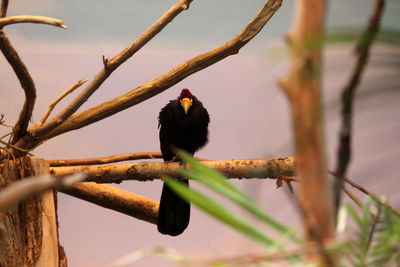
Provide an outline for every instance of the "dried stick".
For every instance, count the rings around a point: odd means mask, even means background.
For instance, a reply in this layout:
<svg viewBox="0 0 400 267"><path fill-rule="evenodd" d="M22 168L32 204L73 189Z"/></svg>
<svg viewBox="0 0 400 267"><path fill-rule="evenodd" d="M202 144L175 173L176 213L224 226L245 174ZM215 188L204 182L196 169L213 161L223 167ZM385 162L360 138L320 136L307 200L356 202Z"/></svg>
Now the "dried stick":
<svg viewBox="0 0 400 267"><path fill-rule="evenodd" d="M124 161L143 159L157 159L162 158L161 152L139 152L137 153L128 153L115 155L96 158L75 159L61 160L49 160L47 161L51 167L71 166L84 165L106 164ZM196 160L203 161L207 160L207 159L196 157L194 157Z"/></svg>
<svg viewBox="0 0 400 267"><path fill-rule="evenodd" d="M74 183L83 180L85 177L85 175L81 173L77 173L70 176L63 177L62 179L57 179L53 177L49 176L32 177L24 179L14 182L0 191L0 211L5 211L12 205L14 205L27 198L39 195L46 191L57 188L70 186Z"/></svg>
<svg viewBox="0 0 400 267"><path fill-rule="evenodd" d="M350 179L346 177L342 177L344 181L360 191L374 199L374 200L379 202L382 205L386 204L388 208L394 213L399 216L400 216L400 212L394 208L388 203L383 203L377 195L372 192L371 192L362 186L356 183Z"/></svg>
<svg viewBox="0 0 400 267"><path fill-rule="evenodd" d="M94 78L72 102L62 111L52 119L43 125L35 124L30 131L34 136L40 136L52 130L61 124L75 112L76 112L81 105L86 102L89 97L95 92L110 75L117 68L133 55L155 36L170 22L180 13L188 8L190 3L193 0L179 0L149 28L136 40L112 59L108 60L103 59L104 64L104 68L100 70Z"/></svg>
<svg viewBox="0 0 400 267"><path fill-rule="evenodd" d="M21 15L17 16L13 16L2 18L0 18L0 28L1 28L7 25L21 23L31 23L46 24L56 26L65 29L69 28L63 24L65 23L61 20L49 17L41 16Z"/></svg>
<svg viewBox="0 0 400 267"><path fill-rule="evenodd" d="M211 65L223 59L228 56L238 53L240 49L252 39L259 32L281 5L282 0L268 0L257 14L239 34L223 45L193 58L183 63L161 76L151 81L136 88L125 94L91 108L82 112L73 115L52 131L48 130L54 128L49 125L55 122L51 121L39 128L31 128L32 133L38 139L34 142L40 142L66 132L80 128L110 116L123 110L131 107L147 99L164 91L190 75ZM114 65L117 57L106 63L109 68ZM79 102L87 99L85 95L81 95ZM58 115L56 118L63 121L66 117L60 118ZM71 112L62 112L66 114Z"/></svg>
<svg viewBox="0 0 400 267"><path fill-rule="evenodd" d="M299 191L300 210L303 217L303 223L306 229L306 239L321 245L321 258L328 266L331 262L326 255L323 248L334 236L331 195L327 173L324 144L323 121L321 111L321 64L322 39L324 31L325 9L326 1L316 0L298 0L296 4L295 18L290 32L287 37L288 44L291 52L292 58L288 76L278 81L283 90L287 95L290 102L295 143L296 159L296 171L301 180Z"/></svg>
<svg viewBox="0 0 400 267"><path fill-rule="evenodd" d="M369 59L369 51L372 44L376 38L379 28L380 21L382 16L385 2L385 0L376 0L374 10L369 21L367 28L362 36L356 46L357 60L356 64L353 69L351 77L348 83L342 91L342 103L341 116L342 120L339 138L339 144L337 152L336 177L334 188L334 198L337 212L340 202L341 188L342 188L348 165L351 159L351 139L352 129L353 107L354 97Z"/></svg>
<svg viewBox="0 0 400 267"><path fill-rule="evenodd" d="M13 129L13 135L11 140L11 144L15 144L21 137L25 135L29 122L31 118L36 98L36 91L34 83L32 78L29 73L27 68L12 45L5 33L0 29L0 49L10 65L13 69L25 93L25 101L22 109L19 115L18 121L16 123Z"/></svg>
<svg viewBox="0 0 400 267"><path fill-rule="evenodd" d="M60 188L59 191L64 193L87 201L103 207L117 211L136 218L142 220L155 224L157 223L158 208L159 204L157 201L150 199L144 197L122 189L107 185L98 184L91 182L84 182L80 183L77 183L67 188Z"/></svg>
<svg viewBox="0 0 400 267"><path fill-rule="evenodd" d="M66 90L59 96L48 106L48 110L39 122L41 125L45 122L52 111L55 107L62 99L68 95L73 92L87 81L86 79L80 79L80 80Z"/></svg>
<svg viewBox="0 0 400 267"><path fill-rule="evenodd" d="M137 153L128 153L102 157L96 158L74 159L64 160L48 160L50 167L72 166L85 165L97 165L113 163L118 162L131 160L146 159L155 159L162 158L161 152L141 152Z"/></svg>
<svg viewBox="0 0 400 267"><path fill-rule="evenodd" d="M9 1L7 0L3 0L1 1L0 12L0 18L1 18L5 17L7 13L8 5ZM1 30L1 26L0 28Z"/></svg>
<svg viewBox="0 0 400 267"><path fill-rule="evenodd" d="M110 165L94 165L82 166L60 167L51 167L51 173L56 176L61 176L70 175L77 172L82 172L88 175L85 181L91 181L101 183L119 183L126 180L149 181L157 179L161 179L165 176L175 177L179 176L176 171L183 166L177 162L163 163L165 162L147 162L145 163L130 163ZM263 178L280 179L290 181L297 181L294 177L294 158L290 157L285 158L265 159L231 160L223 161L203 161L202 163L220 172L229 178L241 178L245 179L256 178Z"/></svg>
<svg viewBox="0 0 400 267"><path fill-rule="evenodd" d="M342 189L347 195L347 196L355 202L358 207L362 208L363 205L360 199L355 195L345 186L343 186ZM375 221L382 222L382 220L378 217L380 216L375 215L372 211L370 211L370 215Z"/></svg>

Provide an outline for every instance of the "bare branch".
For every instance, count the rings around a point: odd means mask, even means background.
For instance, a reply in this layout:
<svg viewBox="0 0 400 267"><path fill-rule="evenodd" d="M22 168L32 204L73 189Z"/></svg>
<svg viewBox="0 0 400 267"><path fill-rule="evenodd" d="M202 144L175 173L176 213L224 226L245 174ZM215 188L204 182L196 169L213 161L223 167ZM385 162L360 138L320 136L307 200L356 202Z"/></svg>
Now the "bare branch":
<svg viewBox="0 0 400 267"><path fill-rule="evenodd" d="M350 191L347 187L343 185L342 190L346 193L349 198L353 200L353 201L358 207L362 208L363 205L360 199ZM378 217L380 216L375 215L372 211L370 211L370 215L375 221L382 222L382 220Z"/></svg>
<svg viewBox="0 0 400 267"><path fill-rule="evenodd" d="M64 177L61 179L48 176L33 177L20 180L15 182L4 188L0 192L0 211L5 211L12 205L16 204L21 201L27 198L39 195L48 190L49 190L61 187L69 186L76 182L83 180L85 177L85 175L81 173L77 173L70 176Z"/></svg>
<svg viewBox="0 0 400 267"><path fill-rule="evenodd" d="M321 246L321 258L329 267L331 260L324 251L325 243L334 236L331 190L328 181L324 144L323 121L321 110L321 69L322 38L324 34L324 28L326 1L316 0L296 0L295 17L287 39L292 57L288 76L278 82L287 95L290 102L295 143L297 173L301 180L299 191L299 205L306 231L306 236L309 241L314 241Z"/></svg>
<svg viewBox="0 0 400 267"><path fill-rule="evenodd" d="M400 212L394 208L388 203L382 203L377 195L372 192L371 192L362 186L356 183L349 178L345 177L342 177L344 181L350 185L355 188L379 202L380 202L381 205L385 204L391 211L399 216L400 216ZM335 174L334 172L328 172L331 173L332 175L336 175Z"/></svg>
<svg viewBox="0 0 400 267"><path fill-rule="evenodd" d="M88 81L85 79L80 79L80 80L66 90L59 96L48 106L48 110L39 122L40 126L41 125L45 122L52 111L59 102L65 97L74 91L86 82Z"/></svg>
<svg viewBox="0 0 400 267"><path fill-rule="evenodd" d="M1 18L5 17L7 13L8 5L9 1L7 0L3 0L1 1L0 12L0 18ZM0 28L1 30L1 26Z"/></svg>
<svg viewBox="0 0 400 267"><path fill-rule="evenodd" d="M106 164L124 161L143 159L157 159L162 158L161 152L140 152L138 153L128 153L102 157L96 158L74 159L64 160L49 160L47 161L51 167L70 166L85 165ZM197 160L204 161L208 159L206 159L197 157L193 157Z"/></svg>
<svg viewBox="0 0 400 267"><path fill-rule="evenodd" d="M112 72L132 56L155 36L170 22L181 12L186 9L188 5L192 0L179 0L147 30L136 40L112 59L105 61L105 57L103 57L104 68L100 70L90 83L82 91L64 110L51 120L41 126L37 125L31 129L32 135L39 136L55 128L62 123L74 113L78 110L78 109L102 84L111 74Z"/></svg>
<svg viewBox="0 0 400 267"><path fill-rule="evenodd" d="M64 26L64 21L57 19L49 17L41 16L21 15L17 16L12 16L1 18L0 19L0 28L11 24L24 23L34 23L52 25L65 29L69 28L65 25Z"/></svg>
<svg viewBox="0 0 400 267"><path fill-rule="evenodd" d="M0 29L0 49L7 60L13 69L25 93L25 102L23 107L20 113L19 118L17 122L14 127L14 131L12 139L10 144L15 144L21 137L25 135L29 122L31 118L36 98L36 91L35 86L33 80L28 71L28 70L9 40L4 32Z"/></svg>
<svg viewBox="0 0 400 267"><path fill-rule="evenodd" d="M48 160L50 167L70 166L85 165L106 164L118 162L131 160L146 159L153 159L162 158L161 152L142 152L140 153L128 153L102 157L96 158L76 159L62 160Z"/></svg>
<svg viewBox="0 0 400 267"><path fill-rule="evenodd" d="M353 106L354 99L356 92L369 59L370 48L376 37L379 30L380 21L384 10L385 0L376 0L373 13L370 18L367 28L356 46L357 58L357 62L353 69L352 74L348 83L342 91L342 106L341 113L342 123L339 138L339 142L337 154L336 174L337 178L334 187L336 211L338 209L340 202L341 189L344 181L343 178L345 176L348 165L351 159L351 140L352 128Z"/></svg>
<svg viewBox="0 0 400 267"><path fill-rule="evenodd" d="M82 183L77 183L68 188L60 188L59 191L72 196L85 200L103 207L117 211L136 218L142 220L155 224L156 224L159 204L157 201L150 199L144 197L122 189L107 185L98 184L90 182L84 182Z"/></svg>
<svg viewBox="0 0 400 267"><path fill-rule="evenodd" d="M259 32L281 5L282 0L268 0L254 18L248 24L243 30L232 39L223 45L193 58L179 65L165 74L151 81L136 88L125 94L91 108L82 112L73 115L55 129L49 132L48 130L55 127L49 125L56 122L50 122L43 127L38 129L31 129L32 134L37 137L36 142L40 142L66 132L80 128L110 116L123 110L133 106L147 99L164 91L190 75L211 65L223 59L228 56L238 53L240 49L252 39ZM108 67L114 66L120 57L120 55L108 61ZM79 104L89 96L85 94L80 96ZM58 117L54 119L60 119L63 121L66 117L60 118ZM71 106L76 105L72 102Z"/></svg>
<svg viewBox="0 0 400 267"><path fill-rule="evenodd" d="M168 163L160 162L147 162L145 163L130 163L110 165L96 165L82 166L60 167L51 167L51 173L56 176L61 176L70 175L77 172L82 172L88 175L86 181L91 181L99 183L120 183L126 180L149 181L157 179L161 179L165 176L176 177L180 175L175 171L183 166L178 162L172 162ZM238 178L242 179L257 178L268 178L275 179L277 178L290 181L297 181L294 177L294 158L290 157L283 157L285 158L265 159L227 160L228 161L203 161L202 163L220 172L229 178Z"/></svg>

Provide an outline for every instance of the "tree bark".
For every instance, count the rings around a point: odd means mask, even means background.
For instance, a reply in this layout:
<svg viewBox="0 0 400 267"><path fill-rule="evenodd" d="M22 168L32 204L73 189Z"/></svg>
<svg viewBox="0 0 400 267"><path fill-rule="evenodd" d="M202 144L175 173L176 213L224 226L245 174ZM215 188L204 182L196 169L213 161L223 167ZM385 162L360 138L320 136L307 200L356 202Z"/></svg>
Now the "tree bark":
<svg viewBox="0 0 400 267"><path fill-rule="evenodd" d="M334 237L334 229L332 209L333 205L329 183L328 183L324 141L323 121L321 99L322 47L324 32L326 1L314 0L300 0L296 2L295 17L292 28L287 37L292 58L290 67L289 74L278 82L289 98L291 108L295 143L296 159L296 172L302 181L299 188L299 208L303 217L303 222L306 232L306 239L311 242L315 242L322 247ZM327 265L331 265L330 259L321 253L321 257Z"/></svg>
<svg viewBox="0 0 400 267"><path fill-rule="evenodd" d="M63 248L59 248L55 204L55 196L53 191L49 191L41 196L34 197L20 203L12 206L6 211L0 213L0 266L4 267L25 266L60 266L59 250ZM18 160L6 162L1 170L0 183L0 187L4 187L24 177L44 175L49 174L49 166L47 162L38 158L25 157ZM61 260L66 263L65 257Z"/></svg>

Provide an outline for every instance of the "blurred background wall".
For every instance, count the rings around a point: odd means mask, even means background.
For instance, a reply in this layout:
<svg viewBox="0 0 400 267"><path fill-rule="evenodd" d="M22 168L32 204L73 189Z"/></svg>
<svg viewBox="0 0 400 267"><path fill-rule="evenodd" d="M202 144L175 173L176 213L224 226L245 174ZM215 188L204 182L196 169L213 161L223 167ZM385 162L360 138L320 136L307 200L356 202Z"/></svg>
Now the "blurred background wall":
<svg viewBox="0 0 400 267"><path fill-rule="evenodd" d="M286 46L282 40L292 21L293 1L284 1L283 6L255 39L238 54L189 77L160 95L88 127L56 137L36 149L34 155L47 159L57 159L94 157L133 152L159 151L157 120L159 110L170 100L176 98L182 88L187 87L201 100L211 115L210 142L197 156L215 160L288 156L292 156L291 125L287 101L275 81L287 72L288 58ZM114 1L96 0L82 1L27 0L10 2L9 15L29 14L56 17L64 20L68 30L41 25L12 25L5 29L35 80L38 95L33 121L40 119L48 104L64 90L81 78L91 79L102 67L102 56L111 57L130 43L172 5L175 1ZM101 266L144 247L155 246L170 248L191 257L228 255L261 248L193 208L190 225L183 235L174 238L160 235L155 226L59 193L60 238L71 266ZM359 89L355 106L353 156L348 176L379 195L386 196L394 207L400 208L400 197L397 192L400 166L397 161L400 156L400 122L398 118L400 98L399 1L389 0L387 4L378 43L374 46L371 60ZM262 5L263 1L219 0L196 1L143 49L116 71L82 108L87 108L124 93L160 75L189 58L225 42L241 30ZM330 1L328 12L329 41L325 51L324 90L326 141L330 169L334 167L339 123L339 96L354 63L353 43L367 23L374 1L348 0ZM272 215L301 231L296 211L285 188L277 189L273 180L235 181ZM24 100L23 92L9 65L0 56L0 113L5 113L6 123L13 125ZM131 181L117 186L158 200L161 190L161 181L141 183ZM138 262L136 266L157 266L172 264L168 261L151 258ZM56 113L74 97L75 93L57 106ZM0 129L2 135L9 129Z"/></svg>

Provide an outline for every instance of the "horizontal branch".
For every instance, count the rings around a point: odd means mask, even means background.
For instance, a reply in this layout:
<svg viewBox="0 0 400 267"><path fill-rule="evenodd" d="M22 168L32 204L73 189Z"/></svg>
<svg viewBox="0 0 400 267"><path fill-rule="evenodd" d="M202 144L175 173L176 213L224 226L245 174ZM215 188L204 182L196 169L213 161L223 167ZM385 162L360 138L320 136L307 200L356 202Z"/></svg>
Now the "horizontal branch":
<svg viewBox="0 0 400 267"><path fill-rule="evenodd" d="M147 162L145 163L130 163L110 165L70 166L72 167L52 167L50 172L54 175L59 176L69 175L78 172L82 172L88 175L86 181L91 181L99 183L120 183L125 180L149 181L161 178L165 176L175 177L179 176L176 169L183 167L179 162L171 162L167 163L161 162ZM290 181L294 181L293 177L295 172L294 158L290 157L283 157L285 158L265 159L227 160L228 161L203 161L202 163L222 173L229 178L249 179L252 178L264 178L281 179Z"/></svg>
<svg viewBox="0 0 400 267"><path fill-rule="evenodd" d="M40 129L32 131L37 138L36 142L40 142L66 132L78 129L85 126L103 119L144 101L162 92L181 81L192 74L220 61L227 57L238 53L240 49L256 36L277 10L281 6L282 0L268 0L261 9L245 28L232 39L221 46L193 58L179 65L168 72L151 81L136 88L125 94L105 102L82 112L74 114L57 127L50 132Z"/></svg>
<svg viewBox="0 0 400 267"><path fill-rule="evenodd" d="M51 168L52 167L68 166L87 165L93 165L98 164L98 165L118 162L131 160L146 159L153 159L162 158L161 152L140 152L138 153L128 153L109 156L100 157L96 158L72 159L64 160L47 160Z"/></svg>
<svg viewBox="0 0 400 267"><path fill-rule="evenodd" d="M72 159L52 160L47 160L47 161L51 167L71 166L84 165L92 165L99 164L97 165L106 164L120 162L125 161L145 159L158 159L162 158L161 152L139 152L137 153L127 153L114 155L95 158ZM204 161L207 159L196 157L193 157L197 160Z"/></svg>
<svg viewBox="0 0 400 267"><path fill-rule="evenodd" d="M64 26L64 21L57 19L49 17L41 16L21 15L17 16L12 16L1 18L0 19L0 28L11 24L24 23L34 23L51 25L65 29L69 28L65 24Z"/></svg>
<svg viewBox="0 0 400 267"><path fill-rule="evenodd" d="M4 211L12 205L17 203L27 198L39 195L49 190L64 187L70 186L74 183L82 180L86 177L82 173L78 173L70 176L65 177L61 179L57 179L53 177L49 176L45 176L33 177L20 180L15 182L4 188L0 192L0 211Z"/></svg>
<svg viewBox="0 0 400 267"><path fill-rule="evenodd" d="M157 201L138 195L131 192L108 185L98 184L91 182L84 182L80 183L77 183L68 188L60 188L59 191L64 193L87 201L109 209L111 209L150 223L156 224L159 204Z"/></svg>

